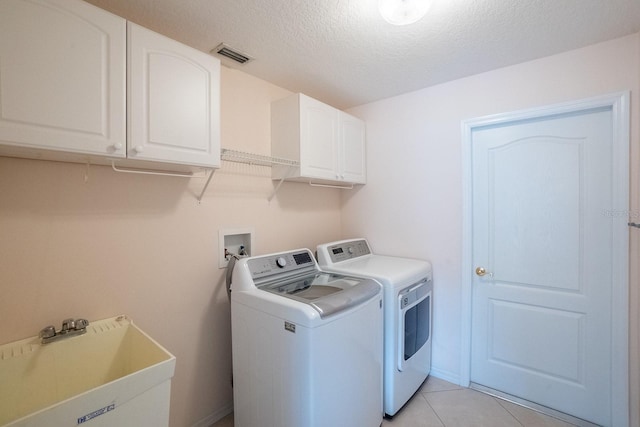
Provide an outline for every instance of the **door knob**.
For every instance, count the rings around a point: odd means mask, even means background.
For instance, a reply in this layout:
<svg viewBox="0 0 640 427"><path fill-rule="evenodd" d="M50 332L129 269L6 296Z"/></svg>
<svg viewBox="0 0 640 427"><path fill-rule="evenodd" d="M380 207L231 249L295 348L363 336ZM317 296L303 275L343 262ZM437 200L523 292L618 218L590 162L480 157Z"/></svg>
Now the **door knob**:
<svg viewBox="0 0 640 427"><path fill-rule="evenodd" d="M483 276L488 273L484 267L478 267L475 269L475 273L479 276Z"/></svg>

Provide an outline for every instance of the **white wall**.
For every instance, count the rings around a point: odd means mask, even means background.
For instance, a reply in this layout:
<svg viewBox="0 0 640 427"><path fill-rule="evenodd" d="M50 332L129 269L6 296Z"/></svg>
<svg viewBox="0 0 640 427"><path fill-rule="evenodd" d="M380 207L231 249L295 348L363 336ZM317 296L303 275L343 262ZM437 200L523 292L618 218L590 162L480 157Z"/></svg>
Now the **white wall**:
<svg viewBox="0 0 640 427"><path fill-rule="evenodd" d="M343 237L366 236L376 252L429 259L434 265L434 332L432 373L456 383L460 377L461 326L462 186L461 121L467 119L600 95L625 90L632 90L631 212L640 217L638 189L640 151L638 147L640 127L640 33L624 38L446 83L385 100L353 108L349 112L367 121L368 184L360 189L343 195ZM638 230L632 230L631 264L631 379L632 425L638 425L638 364Z"/></svg>

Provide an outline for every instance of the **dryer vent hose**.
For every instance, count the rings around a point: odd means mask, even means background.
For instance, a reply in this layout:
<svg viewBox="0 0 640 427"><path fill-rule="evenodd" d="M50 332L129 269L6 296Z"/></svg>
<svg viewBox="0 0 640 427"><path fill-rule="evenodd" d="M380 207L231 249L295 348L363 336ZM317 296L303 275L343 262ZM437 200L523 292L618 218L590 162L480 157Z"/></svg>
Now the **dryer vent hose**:
<svg viewBox="0 0 640 427"><path fill-rule="evenodd" d="M239 249L239 253L235 254L227 251L227 255L229 259L227 267L226 276L226 287L229 300L231 295L231 283L233 270L235 266L236 261L241 258L250 255L246 251L244 246L241 245Z"/></svg>

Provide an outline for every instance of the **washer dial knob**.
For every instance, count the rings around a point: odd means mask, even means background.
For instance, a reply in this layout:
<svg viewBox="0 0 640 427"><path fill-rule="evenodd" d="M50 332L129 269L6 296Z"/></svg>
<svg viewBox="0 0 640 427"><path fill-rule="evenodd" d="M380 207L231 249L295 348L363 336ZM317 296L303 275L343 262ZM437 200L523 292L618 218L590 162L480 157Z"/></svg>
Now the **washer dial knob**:
<svg viewBox="0 0 640 427"><path fill-rule="evenodd" d="M276 260L276 265L280 268L284 268L287 264L287 262L285 258L283 257L278 257Z"/></svg>

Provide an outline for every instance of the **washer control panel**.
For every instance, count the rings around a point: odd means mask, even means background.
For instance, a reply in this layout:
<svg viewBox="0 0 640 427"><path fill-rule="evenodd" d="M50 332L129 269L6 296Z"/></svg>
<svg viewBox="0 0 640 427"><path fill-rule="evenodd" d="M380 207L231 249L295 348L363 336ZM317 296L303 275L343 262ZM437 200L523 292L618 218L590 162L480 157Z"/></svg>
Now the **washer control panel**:
<svg viewBox="0 0 640 427"><path fill-rule="evenodd" d="M354 241L345 242L327 247L327 249L332 262L335 263L356 258L362 256L369 255L371 252L366 240L352 240Z"/></svg>
<svg viewBox="0 0 640 427"><path fill-rule="evenodd" d="M310 251L306 250L297 251L272 255L251 258L247 262L251 275L254 280L280 274L285 274L294 271L310 267L315 268L315 262Z"/></svg>

